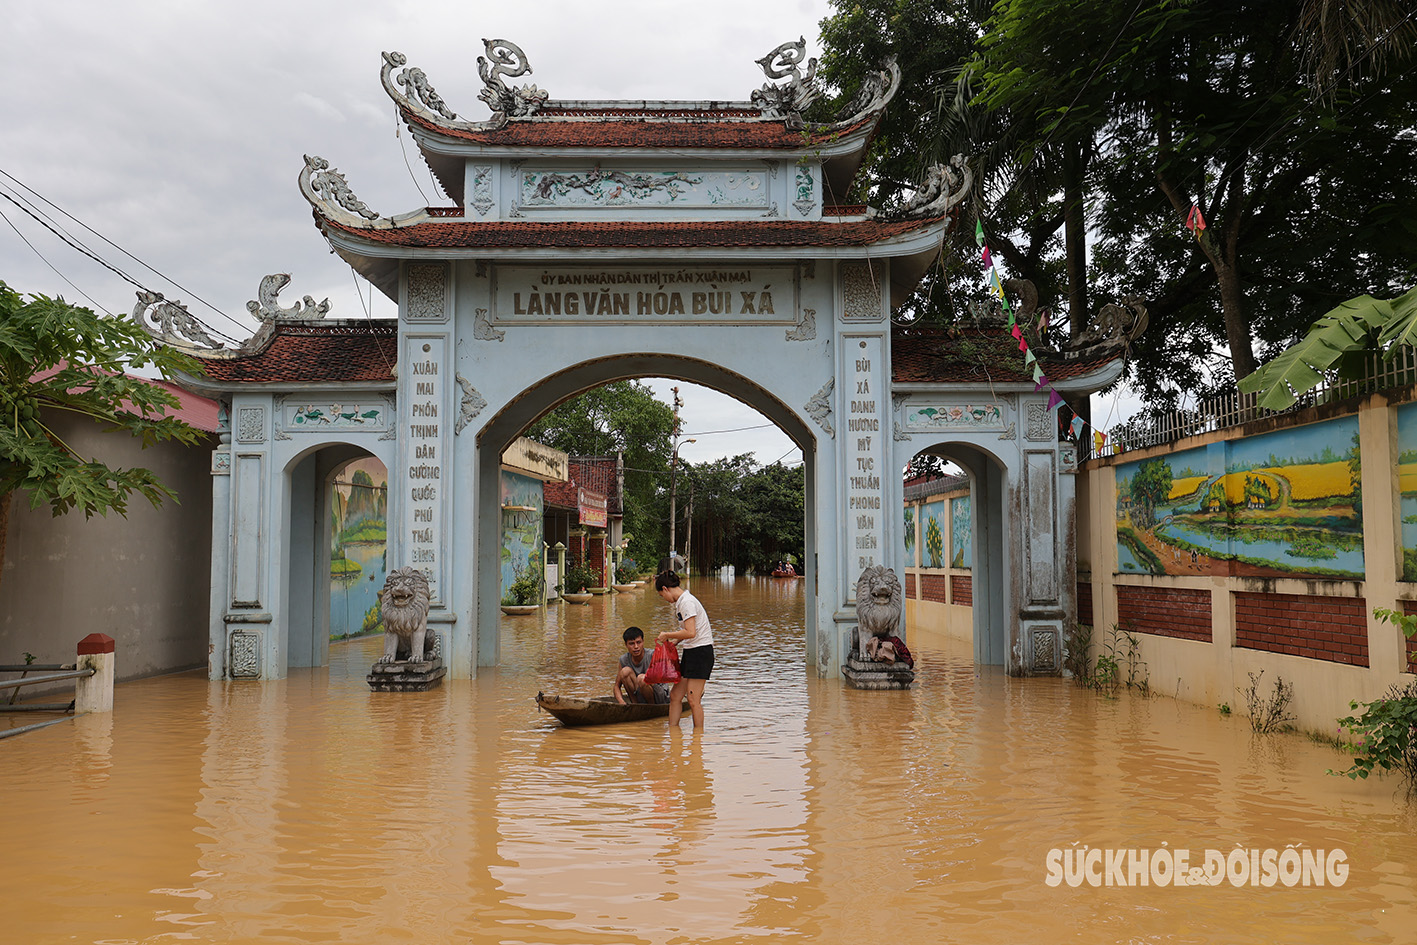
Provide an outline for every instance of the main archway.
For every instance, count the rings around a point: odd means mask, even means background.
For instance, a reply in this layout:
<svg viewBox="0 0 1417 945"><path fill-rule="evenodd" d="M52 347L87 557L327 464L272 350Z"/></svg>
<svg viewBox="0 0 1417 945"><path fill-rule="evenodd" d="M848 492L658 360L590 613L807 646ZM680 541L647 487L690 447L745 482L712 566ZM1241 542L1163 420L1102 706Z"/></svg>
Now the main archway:
<svg viewBox="0 0 1417 945"><path fill-rule="evenodd" d="M816 517L809 511L815 508L816 437L791 408L754 382L711 362L679 356L641 352L577 363L535 382L514 396L478 433L479 466L477 507L483 510L476 525L478 559L494 560L500 545L497 514L497 471L502 451L545 411L585 390L619 380L643 377L674 377L720 391L756 409L780 428L802 450L806 488L804 542L807 561L816 561ZM479 665L495 665L500 659L496 613L497 575L485 567L476 575L479 605L477 650ZM814 577L805 588L808 659L816 661L816 614L817 582Z"/></svg>

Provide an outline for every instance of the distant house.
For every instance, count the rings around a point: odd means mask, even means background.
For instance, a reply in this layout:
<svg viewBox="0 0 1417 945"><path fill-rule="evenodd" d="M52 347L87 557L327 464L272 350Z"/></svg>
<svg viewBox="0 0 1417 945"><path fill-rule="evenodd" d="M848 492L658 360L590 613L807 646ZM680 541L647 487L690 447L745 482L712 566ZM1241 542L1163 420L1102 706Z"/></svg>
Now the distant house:
<svg viewBox="0 0 1417 945"><path fill-rule="evenodd" d="M32 510L27 493L17 491L12 502L0 594L0 663L22 662L27 651L39 662L73 662L77 642L92 632L106 633L117 641L117 677L122 680L205 666L207 657L212 509L211 462L215 436L195 446L166 442L144 449L140 440L68 411L43 411L44 423L75 450L113 466L150 468L179 498L155 508L139 496L130 500L127 518L113 514L86 519L80 512L54 517L46 504ZM195 428L214 434L218 425L218 404L162 381L149 381L173 394L181 404L174 413Z"/></svg>
<svg viewBox="0 0 1417 945"><path fill-rule="evenodd" d="M558 541L566 545L568 559L582 562L601 573L603 585L611 583L612 551L623 542L623 516L622 493L623 468L622 457L570 456L568 467L568 480L560 483L548 482L544 487L546 541L553 547Z"/></svg>

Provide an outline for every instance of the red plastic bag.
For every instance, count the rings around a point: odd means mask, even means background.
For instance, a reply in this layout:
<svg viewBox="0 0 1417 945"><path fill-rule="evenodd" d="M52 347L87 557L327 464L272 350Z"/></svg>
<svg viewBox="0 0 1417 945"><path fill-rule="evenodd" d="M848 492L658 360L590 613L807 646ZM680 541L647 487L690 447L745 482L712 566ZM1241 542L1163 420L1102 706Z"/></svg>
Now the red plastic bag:
<svg viewBox="0 0 1417 945"><path fill-rule="evenodd" d="M645 675L646 682L653 684L672 684L680 681L679 663L677 649L673 640L660 640L656 644L652 654L651 663L649 668Z"/></svg>

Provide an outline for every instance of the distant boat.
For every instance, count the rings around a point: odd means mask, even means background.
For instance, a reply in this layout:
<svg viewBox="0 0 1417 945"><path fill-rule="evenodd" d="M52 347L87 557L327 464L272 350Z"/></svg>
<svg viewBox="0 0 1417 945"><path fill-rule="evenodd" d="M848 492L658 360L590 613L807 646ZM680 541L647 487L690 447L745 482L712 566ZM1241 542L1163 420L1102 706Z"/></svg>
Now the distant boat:
<svg viewBox="0 0 1417 945"><path fill-rule="evenodd" d="M789 567L774 570L771 575L774 578L795 578L803 576L793 569Z"/></svg>

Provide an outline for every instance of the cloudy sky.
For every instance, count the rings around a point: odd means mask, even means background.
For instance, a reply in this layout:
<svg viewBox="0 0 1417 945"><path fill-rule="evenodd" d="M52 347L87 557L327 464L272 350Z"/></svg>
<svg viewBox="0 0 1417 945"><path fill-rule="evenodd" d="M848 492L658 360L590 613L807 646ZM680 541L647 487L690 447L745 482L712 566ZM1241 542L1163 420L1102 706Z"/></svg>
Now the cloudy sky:
<svg viewBox="0 0 1417 945"><path fill-rule="evenodd" d="M283 300L330 297L333 317L394 316L395 304L353 277L350 269L329 252L295 183L306 153L321 155L346 174L357 196L383 215L445 202L378 81L382 50L402 51L461 117L486 119L476 67L483 37L507 38L522 46L535 72L526 78L559 99L744 99L766 80L754 61L782 42L805 34L811 55L819 53L818 24L830 11L826 0L723 0L700 6L645 0L523 3L263 0L180 2L55 2L5 6L6 56L12 79L0 109L0 194L30 200L103 259L188 307L214 328L243 340L254 329L244 310L264 273L289 272L294 276ZM134 287L65 243L0 195L0 278L18 291L52 295L117 313L132 311ZM759 414L707 389L682 384L684 432L740 431L702 436L680 454L694 461L752 451L763 464L801 456L777 429L738 430L767 422ZM139 259L141 264L85 229L75 219ZM668 382L653 385L668 401ZM22 184L68 213L43 203Z"/></svg>

